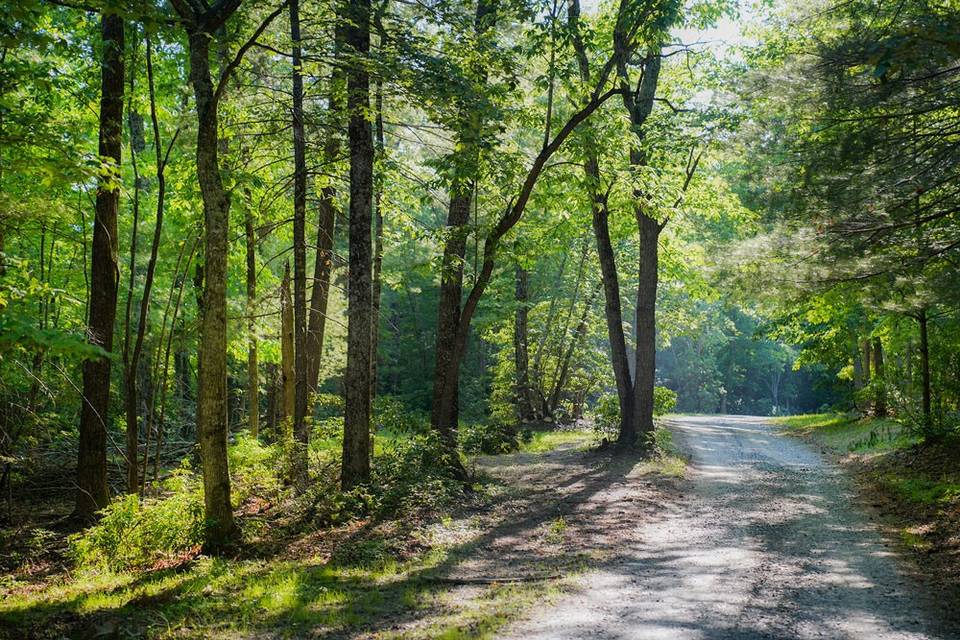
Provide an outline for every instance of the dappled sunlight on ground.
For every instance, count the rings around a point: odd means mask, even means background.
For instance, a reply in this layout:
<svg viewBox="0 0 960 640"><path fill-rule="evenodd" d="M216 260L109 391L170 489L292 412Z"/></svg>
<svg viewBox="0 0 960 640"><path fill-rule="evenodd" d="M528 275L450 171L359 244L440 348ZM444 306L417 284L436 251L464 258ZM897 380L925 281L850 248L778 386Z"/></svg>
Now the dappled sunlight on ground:
<svg viewBox="0 0 960 640"><path fill-rule="evenodd" d="M667 509L636 528L634 539L600 570L582 575L575 590L556 605L513 627L505 637L527 640L540 638L737 639L769 638L912 639L957 637L949 622L941 619L944 608L934 597L924 595L898 568L898 559L866 514L852 504L850 483L806 444L778 435L777 428L751 417L689 417L670 420L677 444L691 459L689 500L679 508Z"/></svg>

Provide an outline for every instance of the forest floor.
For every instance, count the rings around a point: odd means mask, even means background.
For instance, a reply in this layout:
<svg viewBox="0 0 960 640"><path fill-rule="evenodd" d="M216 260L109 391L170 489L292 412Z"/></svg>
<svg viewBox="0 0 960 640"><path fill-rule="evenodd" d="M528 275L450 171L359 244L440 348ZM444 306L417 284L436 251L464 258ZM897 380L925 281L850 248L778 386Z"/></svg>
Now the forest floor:
<svg viewBox="0 0 960 640"><path fill-rule="evenodd" d="M602 568L583 574L563 597L507 630L501 637L521 640L578 638L699 639L811 638L916 639L960 637L956 603L952 596L916 581L895 540L886 536L874 515L858 498L851 478L805 442L782 434L782 428L757 417L679 417L669 421L677 445L690 456L689 483L682 499L640 521Z"/></svg>
<svg viewBox="0 0 960 640"><path fill-rule="evenodd" d="M476 475L487 478L470 504L428 523L357 523L334 530L318 530L228 559L196 558L178 567L142 573L87 575L50 571L39 578L0 584L0 638L156 637L179 638L502 638L522 640L580 638L645 638L721 640L767 638L960 639L960 601L926 567L910 561L909 538L899 535L856 467L836 465L833 450L855 437L832 427L812 435L823 451L762 418L703 416L666 419L679 453L650 461L593 449L594 437L588 432L541 432L518 453L475 458ZM812 433L820 422L799 420L787 427Z"/></svg>
<svg viewBox="0 0 960 640"><path fill-rule="evenodd" d="M265 554L257 548L233 559L198 558L178 567L141 573L72 575L68 569L46 569L33 578L0 584L0 638L174 637L448 638L488 637L535 606L543 606L567 593L576 575L609 562L632 538L637 525L653 517L678 497L684 466L682 459L667 456L651 461L593 450L593 435L586 432L538 433L522 452L474 459L475 470L488 479L474 503L433 523L411 528L392 522L315 532L287 541Z"/></svg>

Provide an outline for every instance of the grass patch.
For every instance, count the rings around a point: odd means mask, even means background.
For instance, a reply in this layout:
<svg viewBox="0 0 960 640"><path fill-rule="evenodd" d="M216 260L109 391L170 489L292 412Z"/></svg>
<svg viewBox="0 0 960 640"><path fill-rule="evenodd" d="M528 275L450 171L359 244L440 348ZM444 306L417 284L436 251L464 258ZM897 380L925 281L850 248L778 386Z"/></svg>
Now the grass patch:
<svg viewBox="0 0 960 640"><path fill-rule="evenodd" d="M883 478L883 483L901 497L913 503L925 505L947 505L956 501L960 494L960 482L955 478L950 478L945 475L938 479L934 479L925 476L905 477L891 474Z"/></svg>
<svg viewBox="0 0 960 640"><path fill-rule="evenodd" d="M278 631L296 637L313 634L343 634L364 631L377 638L487 638L543 597L544 590L556 592L554 587L538 583L490 586L475 598L460 598L430 577L441 574L470 550L468 546L437 547L408 561L360 561L346 565L317 558L302 560L227 560L201 557L184 569L139 573L83 572L40 590L0 591L0 634L67 624L62 633L69 637L85 637L102 632L159 638L225 638L268 635ZM363 557L369 550L369 541L356 554ZM403 622L415 623L404 629Z"/></svg>
<svg viewBox="0 0 960 640"><path fill-rule="evenodd" d="M843 414L829 413L827 414L813 414L772 418L773 422L784 426L790 432L810 438L822 447L835 453L847 453L852 452L868 454L886 452L907 447L918 442L918 438L902 425L892 420L869 418L858 418Z"/></svg>
<svg viewBox="0 0 960 640"><path fill-rule="evenodd" d="M551 430L549 431L533 431L529 440L520 444L520 451L528 453L546 453L562 446L571 446L576 449L583 450L592 446L595 438L595 432L587 430Z"/></svg>

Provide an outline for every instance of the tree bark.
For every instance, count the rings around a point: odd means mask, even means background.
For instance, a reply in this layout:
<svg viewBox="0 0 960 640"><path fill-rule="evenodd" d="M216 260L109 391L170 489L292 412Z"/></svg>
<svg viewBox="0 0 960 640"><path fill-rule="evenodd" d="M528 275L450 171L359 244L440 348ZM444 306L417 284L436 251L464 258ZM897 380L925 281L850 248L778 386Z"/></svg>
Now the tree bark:
<svg viewBox="0 0 960 640"><path fill-rule="evenodd" d="M475 142L476 126L471 120L468 106L462 106L459 116L462 123L455 135L460 149L450 161L458 167L456 173L468 176L455 178L449 190L449 203L442 260L439 298L431 424L451 450L456 447L456 432L459 416L459 382L461 354L457 344L462 302L464 263L468 231L467 226L473 201L478 148ZM493 26L492 16L497 6L488 0L478 0L474 22L474 30L479 37Z"/></svg>
<svg viewBox="0 0 960 640"><path fill-rule="evenodd" d="M621 434L620 444L630 446L636 445L639 438L641 447L645 445L645 436L653 431L654 392L656 363L656 303L658 280L658 242L661 225L638 208L636 212L640 238L639 278L637 295L636 318L636 356L634 398L635 414L631 429L625 434Z"/></svg>
<svg viewBox="0 0 960 640"><path fill-rule="evenodd" d="M919 347L921 375L921 402L924 434L927 439L933 435L932 404L931 379L929 361L929 351L928 318L926 309L922 309L917 316L920 332L920 343Z"/></svg>
<svg viewBox="0 0 960 640"><path fill-rule="evenodd" d="M215 100L209 65L209 34L203 31L192 31L189 35L191 75L198 110L197 171L204 207L205 232L203 310L201 325L200 355L202 362L198 385L198 428L204 483L205 511L208 524L205 546L212 552L217 553L237 535L230 499L230 483L227 455L226 349L227 345L226 284L230 199L222 183L218 155L218 106Z"/></svg>
<svg viewBox="0 0 960 640"><path fill-rule="evenodd" d="M291 292L290 272L289 261L285 265L283 278L281 284L281 376L282 402L280 406L280 414L282 419L289 422L293 419L296 399L295 378L295 342L294 313ZM285 439L289 435L285 433L281 439Z"/></svg>
<svg viewBox="0 0 960 640"><path fill-rule="evenodd" d="M248 412L248 427L251 438L259 438L259 385L258 358L258 344L256 332L256 323L254 317L256 310L256 287L257 283L256 262L256 239L253 218L248 201L245 214L246 268L247 325L248 335Z"/></svg>
<svg viewBox="0 0 960 640"><path fill-rule="evenodd" d="M306 202L306 177L305 140L303 114L303 82L300 39L299 0L289 0L291 36L293 43L292 59L293 69L293 117L292 121L294 156L294 211L293 224L294 246L294 309L295 331L295 397L293 423L293 442L292 473L295 490L302 494L307 488L309 481L307 450L309 439L309 426L306 420L308 397L308 387L306 373L306 344L307 322L306 291L306 251L305 228Z"/></svg>
<svg viewBox="0 0 960 640"><path fill-rule="evenodd" d="M520 423L529 422L533 417L534 413L530 395L529 364L528 331L529 294L528 289L528 272L519 265L515 269L515 300L516 306L514 320L514 354L515 360L516 386L515 393L517 417Z"/></svg>
<svg viewBox="0 0 960 640"><path fill-rule="evenodd" d="M374 217L375 221L373 259L372 314L371 345L371 356L370 393L372 401L377 396L377 382L380 316L382 287L383 231L384 220L382 208L383 186L382 174L375 176L374 197ZM375 94L375 156L382 163L384 159L385 148L383 118L383 104L382 83L377 80Z"/></svg>
<svg viewBox="0 0 960 640"><path fill-rule="evenodd" d="M371 398L370 394L372 311L372 262L371 231L373 176L373 150L371 124L367 117L370 108L369 74L365 67L370 45L370 0L350 0L347 9L348 13L345 40L353 59L348 72L348 93L350 164L349 254L348 328L343 453L341 485L346 490L367 482L370 470L370 424Z"/></svg>
<svg viewBox="0 0 960 640"><path fill-rule="evenodd" d="M331 181L321 189L319 208L317 247L311 293L310 312L306 345L306 375L309 394L315 394L317 390L322 353L333 263L333 249L336 215L336 190ZM340 97L340 88L343 81L343 71L336 66L331 74L328 100L329 104L330 130L327 136L324 152L325 163L329 165L336 161L340 153L340 142L335 124L342 109L342 101Z"/></svg>
<svg viewBox="0 0 960 640"><path fill-rule="evenodd" d="M878 336L873 339L873 350L872 348L874 376L876 380L876 393L874 403L874 415L877 417L886 417L888 412L887 407L885 369L882 342Z"/></svg>
<svg viewBox="0 0 960 640"><path fill-rule="evenodd" d="M116 315L118 278L118 256L117 219L120 190L117 184L120 161L124 82L124 24L121 16L108 14L101 19L103 50L100 115L99 156L112 167L109 174L100 180L96 196L91 268L91 295L88 328L90 343L108 352L112 352L114 323ZM106 429L109 407L111 361L107 356L88 358L83 365L83 398L80 417L75 515L83 519L89 519L109 502L106 462Z"/></svg>
<svg viewBox="0 0 960 640"><path fill-rule="evenodd" d="M241 0L219 3L201 11L198 4L183 0L171 0L188 35L190 76L194 91L198 119L196 153L197 173L204 209L204 254L201 335L198 357L200 362L198 384L197 423L203 474L205 513L207 524L204 547L210 553L221 553L239 534L234 521L230 497L230 482L227 453L227 375L226 352L227 343L226 286L230 200L222 180L219 163L218 102L230 71L230 64L221 69L220 84L215 87L211 75L209 49L211 37L237 9ZM275 12L256 33L261 33Z"/></svg>

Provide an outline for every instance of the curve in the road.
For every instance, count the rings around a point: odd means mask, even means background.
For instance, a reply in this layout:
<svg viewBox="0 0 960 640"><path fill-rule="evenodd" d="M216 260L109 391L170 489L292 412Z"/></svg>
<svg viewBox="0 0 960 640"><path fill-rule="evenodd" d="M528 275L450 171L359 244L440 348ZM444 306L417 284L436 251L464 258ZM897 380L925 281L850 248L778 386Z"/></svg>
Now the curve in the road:
<svg viewBox="0 0 960 640"><path fill-rule="evenodd" d="M853 499L850 481L805 443L784 435L761 418L729 417L683 417L668 422L677 443L691 459L689 498L657 521L638 523L634 544L603 569L585 575L571 594L508 630L503 636L525 640L588 638L611 639L718 640L811 638L881 640L916 640L960 638L960 630L951 627L944 614L951 604L922 589L903 573L896 552Z"/></svg>

